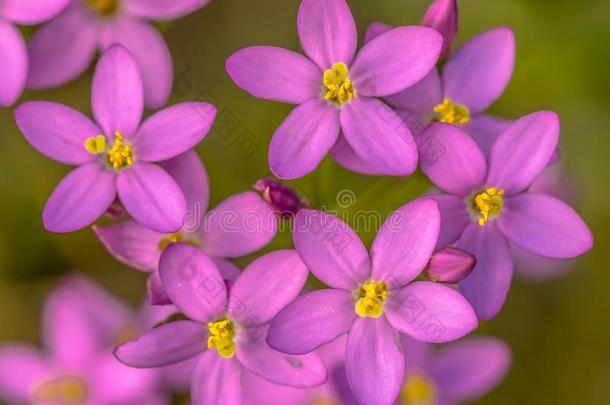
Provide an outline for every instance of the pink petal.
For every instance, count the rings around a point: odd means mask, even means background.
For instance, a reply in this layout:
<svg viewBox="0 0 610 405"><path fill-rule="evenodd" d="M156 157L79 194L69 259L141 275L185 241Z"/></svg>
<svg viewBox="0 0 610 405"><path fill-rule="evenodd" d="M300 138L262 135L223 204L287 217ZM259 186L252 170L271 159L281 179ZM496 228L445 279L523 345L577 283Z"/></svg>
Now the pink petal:
<svg viewBox="0 0 610 405"><path fill-rule="evenodd" d="M451 98L455 102L466 105L474 115L487 109L503 92L511 78L514 66L515 56L515 39L511 30L507 28L497 28L476 36L465 43L452 55L443 70L443 79L445 96Z"/></svg>
<svg viewBox="0 0 610 405"><path fill-rule="evenodd" d="M466 208L466 204L463 198L447 194L441 194L429 196L437 201L441 217L441 229L436 249L440 249L455 242L461 235L466 226L470 221L470 217Z"/></svg>
<svg viewBox="0 0 610 405"><path fill-rule="evenodd" d="M331 150L331 153L333 160L342 166L354 172L369 175L383 175L383 171L367 164L358 156L342 134L340 134L337 141Z"/></svg>
<svg viewBox="0 0 610 405"><path fill-rule="evenodd" d="M240 275L242 273L240 268L235 264L229 260L220 258L211 258L214 263L217 267L222 277L231 287Z"/></svg>
<svg viewBox="0 0 610 405"><path fill-rule="evenodd" d="M100 47L105 50L115 44L120 44L128 50L138 66L141 76L141 81L144 88L144 103L148 108L157 109L166 104L172 88L173 72L171 55L163 37L157 29L148 24L129 17L120 17L105 26L100 33Z"/></svg>
<svg viewBox="0 0 610 405"><path fill-rule="evenodd" d="M278 384L272 383L253 373L249 372L244 374L243 379L244 405L275 405L298 404L306 404L311 395L310 390L290 387Z"/></svg>
<svg viewBox="0 0 610 405"><path fill-rule="evenodd" d="M27 80L27 88L40 89L56 87L65 84L85 72L95 55L97 44L97 22L94 15L90 13L80 4L72 3L58 17L47 23L34 33L28 47L29 51L30 67Z"/></svg>
<svg viewBox="0 0 610 405"><path fill-rule="evenodd" d="M296 298L306 282L308 274L307 268L295 250L278 250L259 257L246 268L233 284L230 290L228 313L242 325L250 325L255 326L267 323L282 309Z"/></svg>
<svg viewBox="0 0 610 405"><path fill-rule="evenodd" d="M393 29L393 27L387 24L378 22L372 22L367 28L365 34L364 43L366 44L380 35L389 31Z"/></svg>
<svg viewBox="0 0 610 405"><path fill-rule="evenodd" d="M396 108L405 109L416 114L421 117L429 118L433 112L435 106L442 102L443 97L442 92L442 84L439 72L437 68L432 68L428 74L420 81L402 91L387 97L388 102Z"/></svg>
<svg viewBox="0 0 610 405"><path fill-rule="evenodd" d="M115 177L114 173L97 162L92 162L79 167L71 171L57 186L46 203L43 214L44 227L51 232L72 232L88 226L99 218L114 201L116 194Z"/></svg>
<svg viewBox="0 0 610 405"><path fill-rule="evenodd" d="M479 115L472 118L470 123L464 127L464 130L472 137L486 157L489 158L493 146L498 137L511 126L512 121L488 115Z"/></svg>
<svg viewBox="0 0 610 405"><path fill-rule="evenodd" d="M230 197L223 201L217 206L206 214L203 220L203 225L200 229L200 236L202 249L211 256L218 257L239 257L255 252L268 244L276 235L278 223L278 219L271 206L267 203L257 194L253 192L244 192Z"/></svg>
<svg viewBox="0 0 610 405"><path fill-rule="evenodd" d="M313 275L325 284L333 288L351 290L355 289L369 277L370 271L369 255L364 245L356 233L344 222L336 216L320 211L303 209L299 211L294 223L293 239L295 248Z"/></svg>
<svg viewBox="0 0 610 405"><path fill-rule="evenodd" d="M590 250L593 245L593 237L589 228L576 211L559 199L543 194L529 192L505 199L505 204L502 209L502 213L498 218L498 227L506 237L519 246L535 254L555 258L569 258L578 256Z"/></svg>
<svg viewBox="0 0 610 405"><path fill-rule="evenodd" d="M179 243L174 243L167 247L161 256L159 264L159 271L163 285L172 302L189 318L202 322L208 322L225 311L227 304L227 288L215 264L203 253L193 246Z"/></svg>
<svg viewBox="0 0 610 405"><path fill-rule="evenodd" d="M425 27L413 27L399 27L380 35L365 45L358 54L350 70L350 75L353 80L355 88L358 94L370 97L382 97L399 92L423 79L434 67L438 60L442 44L442 37L435 30Z"/></svg>
<svg viewBox="0 0 610 405"><path fill-rule="evenodd" d="M139 69L134 58L127 49L120 45L114 45L105 51L96 66L92 84L92 104L93 114L107 136L114 135L115 131L119 131L128 138L136 132L142 116L143 108L143 85Z"/></svg>
<svg viewBox="0 0 610 405"><path fill-rule="evenodd" d="M429 198L420 198L401 207L390 215L382 226L373 242L371 250L372 268L372 279L385 281L389 288L397 288L405 285L417 277L426 266L435 248L440 230L441 220L437 202Z"/></svg>
<svg viewBox="0 0 610 405"><path fill-rule="evenodd" d="M515 122L499 136L491 151L487 184L504 189L508 195L515 194L527 188L540 174L547 165L557 146L559 135L559 118L554 112L537 112L521 118Z"/></svg>
<svg viewBox="0 0 610 405"><path fill-rule="evenodd" d="M147 299L148 303L152 306L168 306L173 304L164 287L158 269L152 271L147 280Z"/></svg>
<svg viewBox="0 0 610 405"><path fill-rule="evenodd" d="M473 306L479 318L485 320L495 317L501 309L506 299L512 278L512 260L507 240L499 231L494 223L489 223L482 227L476 223L472 222L466 228L458 243L458 247L473 254L477 259L477 263L470 276L460 283L460 290Z"/></svg>
<svg viewBox="0 0 610 405"><path fill-rule="evenodd" d="M513 256L515 270L520 279L530 282L544 282L557 279L563 276L568 272L576 269L576 259L571 260L550 258L534 254L511 243L510 243L512 258Z"/></svg>
<svg viewBox="0 0 610 405"><path fill-rule="evenodd" d="M403 381L404 369L404 356L398 343L398 337L396 332L384 317L376 318L357 318L348 335L345 359L346 373L349 384L356 398L363 404L392 404L398 395Z"/></svg>
<svg viewBox="0 0 610 405"><path fill-rule="evenodd" d="M503 342L498 339L489 337L473 337L444 347L437 355L430 367L430 372L442 392L456 401L467 402L473 401L491 391L502 382L508 371L511 361L511 352L509 347Z"/></svg>
<svg viewBox="0 0 610 405"><path fill-rule="evenodd" d="M174 0L169 2L165 0L124 0L124 4L125 12L138 18L154 20L172 20L190 14L208 4L210 0Z"/></svg>
<svg viewBox="0 0 610 405"><path fill-rule="evenodd" d="M18 29L6 22L0 20L0 106L11 106L20 96L24 87L28 71L28 61L26 44Z"/></svg>
<svg viewBox="0 0 610 405"><path fill-rule="evenodd" d="M132 139L132 144L137 153L138 159L149 162L162 161L179 155L196 146L208 133L215 119L217 110L211 104L200 102L188 102L174 105L158 112L145 120Z"/></svg>
<svg viewBox="0 0 610 405"><path fill-rule="evenodd" d="M300 104L317 97L321 94L322 78L322 73L318 67L308 59L300 54L286 49L268 46L254 46L241 49L229 57L226 62L227 73L238 86L252 95L258 98L295 104Z"/></svg>
<svg viewBox="0 0 610 405"><path fill-rule="evenodd" d="M389 175L404 176L409 175L415 170L417 163L416 145L408 128L399 116L387 106L379 100L363 97L359 97L344 105L341 111L340 120L344 135L347 141L362 161L382 172Z"/></svg>
<svg viewBox="0 0 610 405"><path fill-rule="evenodd" d="M132 368L124 365L115 358L110 351L105 351L94 359L95 365L95 372L90 384L94 386L96 390L94 401L100 401L96 403L139 403L144 397L147 405L155 405L150 397L157 388L158 382L158 377L157 370L149 369L145 370Z"/></svg>
<svg viewBox="0 0 610 405"><path fill-rule="evenodd" d="M93 226L93 229L98 239L114 258L129 266L142 271L151 272L157 268L159 258L161 254L160 243L166 235L152 230L132 220L128 220L123 222L104 226Z"/></svg>
<svg viewBox="0 0 610 405"><path fill-rule="evenodd" d="M435 185L449 193L464 197L479 189L484 183L487 170L485 157L475 142L464 131L453 125L440 123L433 123L427 127L417 140L419 148L421 169Z"/></svg>
<svg viewBox="0 0 610 405"><path fill-rule="evenodd" d="M349 7L345 0L303 0L298 11L297 25L300 41L304 51L322 70L330 69L334 63L343 62L349 66L355 53L357 42L357 33L355 24Z"/></svg>
<svg viewBox="0 0 610 405"><path fill-rule="evenodd" d="M269 164L273 173L280 179L293 179L301 177L315 170L336 141L339 133L339 111L322 100L318 99L313 99L295 108L278 128L274 134L269 147Z"/></svg>
<svg viewBox="0 0 610 405"><path fill-rule="evenodd" d="M14 345L4 344L0 349L0 398L15 404L24 403L28 403L31 399L31 395L36 387L50 372L50 368L40 352L32 347L23 345Z"/></svg>
<svg viewBox="0 0 610 405"><path fill-rule="evenodd" d="M464 336L474 330L478 325L477 317L472 307L460 293L445 285L425 281L413 283L401 289L391 291L385 307L387 318L392 326L402 332L420 341L431 343L442 343L455 340Z"/></svg>
<svg viewBox="0 0 610 405"><path fill-rule="evenodd" d="M81 113L69 107L56 103L40 101L34 101L21 104L15 110L15 121L29 143L40 152L46 156L61 163L72 164L81 164L95 160L95 156L87 151L84 145L86 139L101 134L101 130L87 117Z"/></svg>
<svg viewBox="0 0 610 405"><path fill-rule="evenodd" d="M203 352L206 348L205 342L207 334L206 325L188 320L177 320L158 326L136 339L120 345L115 349L114 354L120 362L131 367L144 368L159 367L177 363L193 357Z"/></svg>
<svg viewBox="0 0 610 405"><path fill-rule="evenodd" d="M70 0L52 0L41 2L37 0L4 0L0 6L0 15L9 20L22 25L32 25L37 24L54 17L68 4Z"/></svg>
<svg viewBox="0 0 610 405"><path fill-rule="evenodd" d="M285 353L297 355L309 353L325 343L330 342L347 332L357 317L354 309L355 301L350 292L331 289L325 289L312 292L299 297L281 311L272 321L267 336L267 343L274 349Z"/></svg>
<svg viewBox="0 0 610 405"><path fill-rule="evenodd" d="M191 399L193 404L202 405L242 405L242 368L238 360L234 358L228 359L221 357L214 351L208 351L201 356L192 378L191 389Z"/></svg>
<svg viewBox="0 0 610 405"><path fill-rule="evenodd" d="M427 26L436 30L443 36L443 45L441 53L441 57L448 55L458 31L458 19L457 0L435 0L428 8L422 20L422 25Z"/></svg>
<svg viewBox="0 0 610 405"><path fill-rule="evenodd" d="M120 171L117 180L117 188L119 197L125 208L136 221L158 232L171 233L180 230L185 220L186 214L186 202L183 194L176 182L161 168L155 164L139 162Z"/></svg>

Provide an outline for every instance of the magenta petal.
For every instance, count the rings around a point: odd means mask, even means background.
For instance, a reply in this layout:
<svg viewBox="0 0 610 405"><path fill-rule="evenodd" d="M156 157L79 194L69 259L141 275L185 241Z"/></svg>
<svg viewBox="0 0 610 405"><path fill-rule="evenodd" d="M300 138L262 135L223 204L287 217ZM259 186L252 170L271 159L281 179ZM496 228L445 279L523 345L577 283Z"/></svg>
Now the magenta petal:
<svg viewBox="0 0 610 405"><path fill-rule="evenodd" d="M402 287L417 277L426 266L435 248L440 230L441 223L437 202L430 198L422 198L404 205L392 213L383 224L374 241L371 248L372 270L372 279L377 280L383 280L391 288Z"/></svg>
<svg viewBox="0 0 610 405"><path fill-rule="evenodd" d="M493 318L501 309L506 299L512 278L512 260L507 240L500 232L494 223L488 223L484 227L473 222L467 226L458 244L459 248L469 252L476 257L477 263L470 276L460 283L460 290L473 306L479 318L485 320Z"/></svg>
<svg viewBox="0 0 610 405"><path fill-rule="evenodd" d="M130 167L121 170L117 179L117 188L119 197L125 208L136 221L158 232L169 233L179 231L185 221L186 213L186 202L183 194L176 182L161 168L155 164L139 162L134 164Z"/></svg>
<svg viewBox="0 0 610 405"><path fill-rule="evenodd" d="M443 79L445 96L450 98L454 101L465 105L470 109L471 113L476 114L485 110L500 96L508 84L512 75L515 57L515 39L511 30L507 28L497 28L476 36L465 43L452 55L443 70Z"/></svg>
<svg viewBox="0 0 610 405"><path fill-rule="evenodd" d="M37 384L50 372L50 368L47 364L40 352L32 347L23 345L10 345L4 344L0 349L0 398L11 403L20 404L28 403L31 399L31 395Z"/></svg>
<svg viewBox="0 0 610 405"><path fill-rule="evenodd" d="M466 196L479 188L485 180L487 169L485 157L475 142L461 129L453 125L441 123L433 123L427 127L417 140L419 148L421 169L435 185L449 193L461 196Z"/></svg>
<svg viewBox="0 0 610 405"><path fill-rule="evenodd" d="M144 121L132 139L132 144L137 153L138 159L149 162L162 161L176 156L189 150L198 144L208 133L215 119L217 110L213 105L201 102L187 102L174 105L158 112Z"/></svg>
<svg viewBox="0 0 610 405"><path fill-rule="evenodd" d="M130 52L139 67L144 88L144 102L147 107L157 109L164 105L169 98L172 87L173 71L171 55L163 37L153 26L133 18L125 17L119 17L103 29L100 34L100 45L102 49L106 49L114 44L121 44Z"/></svg>
<svg viewBox="0 0 610 405"><path fill-rule="evenodd" d="M300 54L286 49L268 46L254 46L239 50L228 58L226 62L226 70L233 81L240 87L255 97L294 104L300 104L320 95L322 83L322 73L319 68L308 59Z"/></svg>
<svg viewBox="0 0 610 405"><path fill-rule="evenodd" d="M435 106L441 103L443 97L442 92L442 85L439 72L437 68L433 68L424 78L413 85L400 92L387 97L388 102L396 108L405 109L427 119L433 112Z"/></svg>
<svg viewBox="0 0 610 405"><path fill-rule="evenodd" d="M97 162L92 162L79 167L71 171L57 186L46 203L43 214L44 227L51 232L72 232L89 225L99 218L113 202L116 196L115 177L114 173Z"/></svg>
<svg viewBox="0 0 610 405"><path fill-rule="evenodd" d="M366 44L380 35L389 31L393 29L393 27L387 24L378 22L372 22L367 28L365 34L364 43Z"/></svg>
<svg viewBox="0 0 610 405"><path fill-rule="evenodd" d="M434 67L438 59L442 44L442 38L435 30L425 27L413 27L399 27L380 35L365 45L358 54L350 70L350 75L354 82L354 87L360 95L371 97L382 97L399 92L423 79Z"/></svg>
<svg viewBox="0 0 610 405"><path fill-rule="evenodd" d="M168 306L173 304L164 287L158 269L152 271L147 280L147 297L148 303L152 306Z"/></svg>
<svg viewBox="0 0 610 405"><path fill-rule="evenodd" d="M349 66L355 53L357 42L357 33L355 24L349 7L345 0L303 0L298 11L297 25L300 41L304 51L323 70L330 69L334 63L343 62Z"/></svg>
<svg viewBox="0 0 610 405"><path fill-rule="evenodd" d="M503 380L507 373L511 362L511 353L509 347L500 340L489 337L475 337L445 346L438 354L430 366L430 373L439 386L439 390L445 395L459 402L469 402L479 398L493 389Z"/></svg>
<svg viewBox="0 0 610 405"><path fill-rule="evenodd" d="M329 105L325 101L318 99L312 99L296 107L276 130L269 146L269 164L273 173L280 179L293 179L301 177L313 171L320 163L336 141L340 130L339 123L339 110Z"/></svg>
<svg viewBox="0 0 610 405"><path fill-rule="evenodd" d="M437 201L441 217L441 229L437 245L437 249L443 248L448 245L454 243L461 235L465 227L470 221L470 217L464 199L453 195L445 194L429 196Z"/></svg>
<svg viewBox="0 0 610 405"><path fill-rule="evenodd" d="M425 281L413 283L399 290L392 290L386 304L386 315L391 325L400 331L420 341L431 343L441 343L455 340L464 336L475 329L478 324L477 317L472 307L460 293L445 285Z"/></svg>
<svg viewBox="0 0 610 405"><path fill-rule="evenodd" d="M27 80L27 87L35 89L39 89L55 87L66 83L77 77L86 70L94 57L97 45L97 24L94 15L90 13L80 4L71 4L59 16L41 27L34 34L29 44L29 49L30 68Z"/></svg>
<svg viewBox="0 0 610 405"><path fill-rule="evenodd" d="M223 201L205 215L200 232L201 245L204 252L214 257L238 257L252 253L267 245L277 234L278 219L270 204L266 203L256 192L244 192L230 197Z"/></svg>
<svg viewBox="0 0 610 405"><path fill-rule="evenodd" d="M464 127L464 130L472 137L486 157L489 158L493 146L498 137L512 124L512 121L488 115L479 115L472 118L470 123Z"/></svg>
<svg viewBox="0 0 610 405"><path fill-rule="evenodd" d="M18 99L22 92L28 72L28 61L26 44L19 30L10 24L0 20L0 106L7 106L11 105Z"/></svg>
<svg viewBox="0 0 610 405"><path fill-rule="evenodd" d="M0 8L0 15L9 20L22 25L32 25L40 23L55 16L68 4L70 0L52 0L41 2L37 0L4 0Z"/></svg>
<svg viewBox="0 0 610 405"><path fill-rule="evenodd" d="M337 141L331 150L333 160L342 166L354 172L369 175L383 175L383 171L366 163L358 156L342 134L340 134Z"/></svg>
<svg viewBox="0 0 610 405"><path fill-rule="evenodd" d="M300 356L290 356L272 349L262 339L256 342L244 341L238 343L237 357L243 366L249 371L254 373L267 380L275 383L293 387L306 388L322 384L326 381L327 377L326 369L320 357L317 353L312 353Z"/></svg>
<svg viewBox="0 0 610 405"><path fill-rule="evenodd" d="M296 298L307 280L308 270L295 250L278 250L259 257L248 266L230 288L228 313L242 325L248 325L255 326L267 323L282 309Z"/></svg>
<svg viewBox="0 0 610 405"><path fill-rule="evenodd" d="M441 57L448 55L458 31L458 19L457 0L435 0L428 8L422 20L422 25L427 26L436 30L443 36L443 45L441 53Z"/></svg>
<svg viewBox="0 0 610 405"><path fill-rule="evenodd" d="M123 136L129 138L136 132L143 113L143 86L139 68L134 58L127 49L120 45L114 45L105 51L97 64L93 78L92 87L92 107L94 116L107 136L113 136L119 130Z"/></svg>
<svg viewBox="0 0 610 405"><path fill-rule="evenodd" d="M558 116L552 112L537 112L521 118L515 122L499 136L491 151L488 177L487 181L488 185L504 189L508 195L515 194L527 188L540 174L547 165L557 146L560 128Z"/></svg>
<svg viewBox="0 0 610 405"><path fill-rule="evenodd" d="M210 258L193 246L179 243L174 243L167 247L161 256L159 264L159 271L163 285L172 302L189 318L202 322L208 322L225 311L227 304L227 288L217 268Z"/></svg>
<svg viewBox="0 0 610 405"><path fill-rule="evenodd" d="M142 225L132 220L128 220L123 222L104 226L94 226L93 229L98 239L111 254L118 260L126 264L139 270L150 272L156 269L161 254L160 243L166 235L149 229Z"/></svg>
<svg viewBox="0 0 610 405"><path fill-rule="evenodd" d="M101 130L87 117L81 113L69 107L56 103L40 101L34 101L21 104L15 110L15 121L29 143L45 156L62 163L71 164L82 164L96 159L95 155L88 152L84 145L87 138L102 134Z"/></svg>
<svg viewBox="0 0 610 405"><path fill-rule="evenodd" d="M359 237L345 222L333 215L320 211L303 209L299 211L295 220L293 236L294 246L309 269L318 279L330 287L348 290L355 289L368 278L370 271L370 264L368 252Z"/></svg>
<svg viewBox="0 0 610 405"><path fill-rule="evenodd" d="M158 326L136 339L123 344L117 347L114 352L117 359L122 363L131 367L142 368L158 367L176 363L190 358L206 350L205 340L207 335L206 326L200 323L187 320L178 320Z"/></svg>
<svg viewBox="0 0 610 405"><path fill-rule="evenodd" d="M220 356L214 351L208 351L201 356L194 372L191 383L191 400L193 404L200 405L242 405L242 368L238 360L234 358L227 359Z"/></svg>
<svg viewBox="0 0 610 405"><path fill-rule="evenodd" d="M369 165L388 175L404 176L409 175L415 170L417 163L417 152L415 142L408 128L401 118L391 109L379 100L365 97L359 97L344 105L341 111L340 118L344 136L359 158Z"/></svg>
<svg viewBox="0 0 610 405"><path fill-rule="evenodd" d="M578 256L593 248L593 237L588 226L571 207L559 199L543 194L529 192L505 199L505 203L501 214L497 220L499 228L506 237L519 246L535 254L555 258L569 258Z"/></svg>
<svg viewBox="0 0 610 405"><path fill-rule="evenodd" d="M126 13L143 19L160 20L170 20L178 18L191 13L208 4L210 0L174 0L169 2L165 0L123 0Z"/></svg>
<svg viewBox="0 0 610 405"><path fill-rule="evenodd" d="M309 353L325 343L330 342L348 331L357 316L354 309L355 302L350 292L331 289L325 289L312 292L299 297L281 311L272 321L267 337L267 343L274 349L285 353L298 355Z"/></svg>
<svg viewBox="0 0 610 405"><path fill-rule="evenodd" d="M404 369L404 355L401 350L396 332L384 317L375 319L371 318L357 318L348 335L345 360L347 378L354 395L361 404L378 404L388 405L393 404L399 392L403 381Z"/></svg>

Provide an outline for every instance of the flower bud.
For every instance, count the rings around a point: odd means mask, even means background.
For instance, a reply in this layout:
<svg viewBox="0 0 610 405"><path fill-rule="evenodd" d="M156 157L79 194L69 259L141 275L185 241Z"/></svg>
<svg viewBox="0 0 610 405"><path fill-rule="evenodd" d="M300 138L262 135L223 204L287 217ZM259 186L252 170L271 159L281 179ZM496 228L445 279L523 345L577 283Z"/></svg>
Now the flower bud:
<svg viewBox="0 0 610 405"><path fill-rule="evenodd" d="M302 198L291 188L272 179L267 178L259 180L255 183L254 188L262 194L263 199L277 210L279 211L282 218L289 218L294 216L302 208L306 205L306 201Z"/></svg>
<svg viewBox="0 0 610 405"><path fill-rule="evenodd" d="M454 284L459 282L466 278L472 271L476 264L476 260L474 256L467 252L453 247L447 247L433 254L425 271L426 277L432 281Z"/></svg>
<svg viewBox="0 0 610 405"><path fill-rule="evenodd" d="M443 36L443 45L440 58L444 58L448 55L458 31L458 17L457 4L456 0L435 0L428 9L422 21L422 25L427 26L436 30Z"/></svg>

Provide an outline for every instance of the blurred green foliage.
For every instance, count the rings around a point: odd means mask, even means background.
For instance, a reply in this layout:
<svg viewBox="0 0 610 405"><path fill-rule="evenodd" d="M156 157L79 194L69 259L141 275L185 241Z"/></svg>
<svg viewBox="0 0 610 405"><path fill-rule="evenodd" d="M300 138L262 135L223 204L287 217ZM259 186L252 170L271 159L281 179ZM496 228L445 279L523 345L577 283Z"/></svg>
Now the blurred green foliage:
<svg viewBox="0 0 610 405"><path fill-rule="evenodd" d="M479 403L484 404L574 404L610 404L610 294L610 248L608 241L610 215L607 209L610 205L608 154L610 147L610 73L610 3L606 0L461 0L459 42L491 27L506 25L514 29L518 43L517 66L510 87L491 110L498 115L515 118L537 110L556 110L562 118L561 144L564 162L580 181L581 198L580 211L593 230L597 246L577 263L576 269L558 281L528 284L516 279L504 310L496 319L482 324L480 332L501 336L514 348L514 365L505 383ZM214 0L209 6L162 29L174 57L176 83L171 103L195 99L210 100L219 107L223 121L197 149L205 161L211 180L213 205L233 193L249 189L256 179L269 175L266 161L268 140L292 107L255 99L233 85L223 69L226 56L246 45L265 44L298 49L295 21L299 0ZM0 319L0 340L39 341L39 318L44 296L64 272L79 271L88 274L121 297L135 304L143 300L145 276L116 262L97 242L90 229L67 235L48 234L42 227L41 214L45 201L68 168L51 161L30 148L15 126L11 109L0 109ZM407 179L366 177L346 171L327 159L315 173L292 183L316 207L337 208L337 194L342 190L351 190L357 198L350 210L377 210L384 215L425 191L429 184L419 173ZM398 25L417 24L429 2L425 0L348 0L358 23L361 42L366 25L376 20ZM70 85L49 92L27 92L21 100L42 99L62 102L88 113L91 70ZM254 151L245 148L240 135L244 130L261 144ZM290 246L290 236L284 232L267 250ZM373 233L363 235L364 240L371 241Z"/></svg>

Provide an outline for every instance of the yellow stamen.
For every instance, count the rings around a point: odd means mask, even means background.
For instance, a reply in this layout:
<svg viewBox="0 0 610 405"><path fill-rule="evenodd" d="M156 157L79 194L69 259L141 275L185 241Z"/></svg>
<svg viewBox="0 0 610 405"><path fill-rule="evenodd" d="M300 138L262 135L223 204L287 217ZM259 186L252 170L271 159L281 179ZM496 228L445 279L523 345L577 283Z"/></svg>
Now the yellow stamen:
<svg viewBox="0 0 610 405"><path fill-rule="evenodd" d="M94 137L90 137L85 140L84 146L86 150L90 153L95 155L100 154L106 151L106 137L103 135L98 135Z"/></svg>
<svg viewBox="0 0 610 405"><path fill-rule="evenodd" d="M308 402L308 405L339 405L339 403L334 400L330 398L321 397L317 397L312 399Z"/></svg>
<svg viewBox="0 0 610 405"><path fill-rule="evenodd" d="M436 389L433 383L423 375L418 373L413 373L412 375L408 376L401 390L400 397L402 405L428 405L432 404L436 396Z"/></svg>
<svg viewBox="0 0 610 405"><path fill-rule="evenodd" d="M163 237L159 242L158 247L159 251L164 251L170 244L175 243L184 243L189 244L196 247L200 247L200 244L197 238L188 236L181 232L175 232L177 233L168 234Z"/></svg>
<svg viewBox="0 0 610 405"><path fill-rule="evenodd" d="M384 313L384 302L388 299L389 291L387 285L383 282L370 281L363 284L358 291L356 296L357 300L355 306L355 312L361 317L365 317L378 318Z"/></svg>
<svg viewBox="0 0 610 405"><path fill-rule="evenodd" d="M472 206L476 213L480 214L481 216L478 221L479 225L483 226L489 219L500 215L504 202L503 200L504 190L494 187L490 187L485 190L475 195L472 201Z"/></svg>
<svg viewBox="0 0 610 405"><path fill-rule="evenodd" d="M133 162L133 151L131 146L123 143L123 137L120 131L115 131L115 141L113 145L108 152L108 160L111 166L116 169L120 169L126 166L130 166Z"/></svg>
<svg viewBox="0 0 610 405"><path fill-rule="evenodd" d="M339 105L343 105L345 102L350 101L355 97L356 93L351 80L348 78L349 72L347 65L341 61L333 65L331 69L326 70L323 75L324 93L324 99L331 101Z"/></svg>
<svg viewBox="0 0 610 405"><path fill-rule="evenodd" d="M85 402L87 395L87 387L84 381L78 377L70 376L65 376L54 380L50 380L42 384L34 390L33 397L36 402L61 404L66 405L75 405L82 404Z"/></svg>
<svg viewBox="0 0 610 405"><path fill-rule="evenodd" d="M464 125L470 123L470 112L467 106L458 103L454 103L450 98L445 98L442 103L439 104L434 107L434 111L437 115L435 121L457 125Z"/></svg>
<svg viewBox="0 0 610 405"><path fill-rule="evenodd" d="M220 319L216 321L208 323L208 327L209 335L207 343L208 350L215 347L219 355L226 358L230 358L234 356L236 351L236 346L234 340L236 333L234 323L227 319Z"/></svg>
<svg viewBox="0 0 610 405"><path fill-rule="evenodd" d="M97 13L101 15L106 17L114 15L118 11L119 5L119 0L84 0L85 5Z"/></svg>

